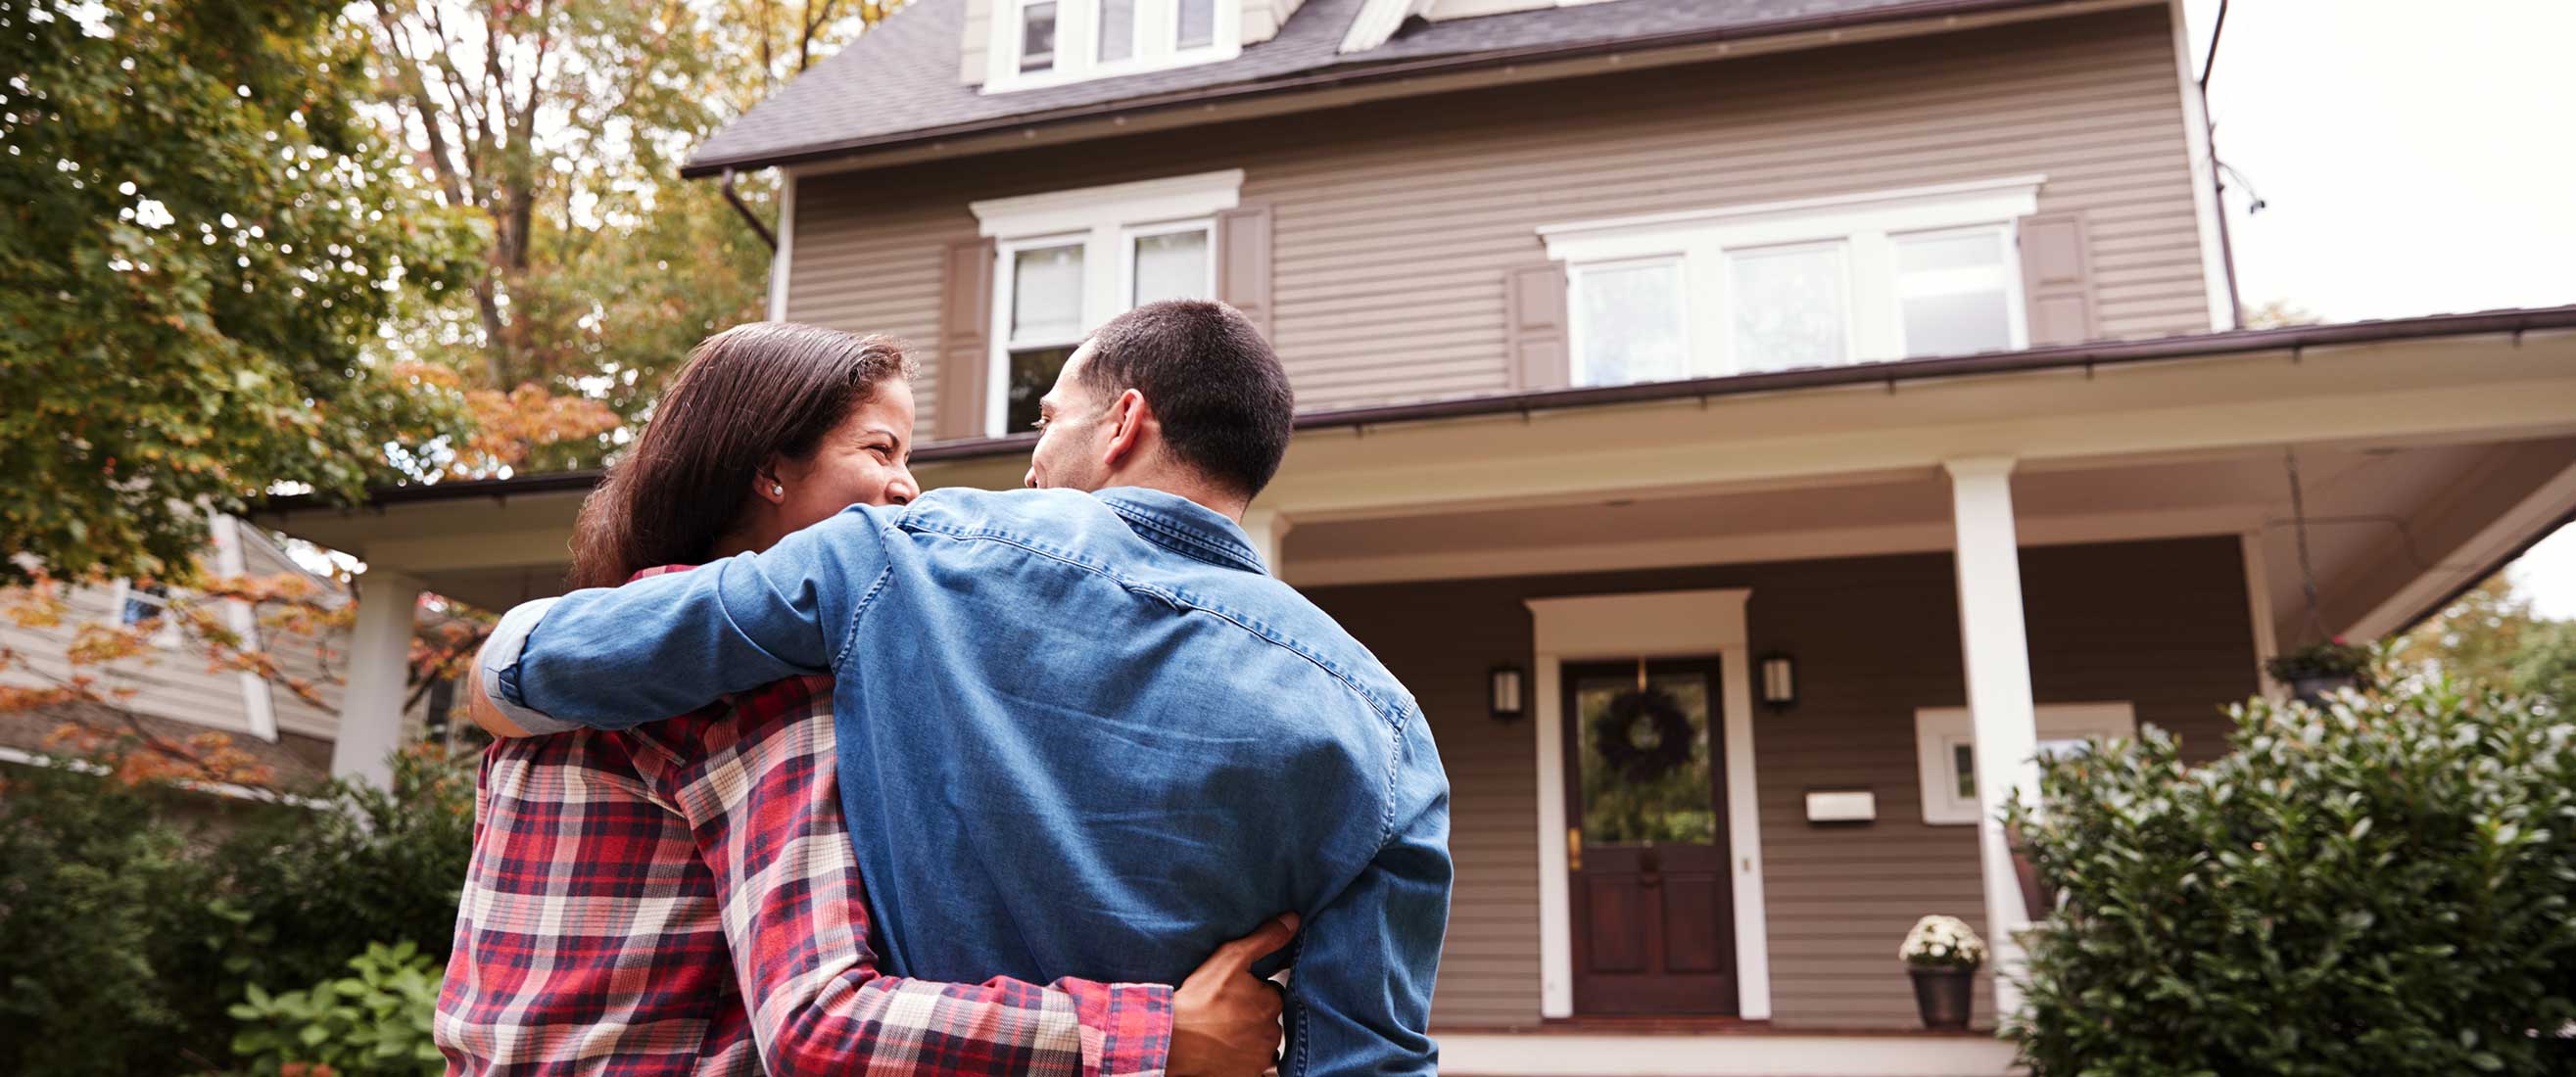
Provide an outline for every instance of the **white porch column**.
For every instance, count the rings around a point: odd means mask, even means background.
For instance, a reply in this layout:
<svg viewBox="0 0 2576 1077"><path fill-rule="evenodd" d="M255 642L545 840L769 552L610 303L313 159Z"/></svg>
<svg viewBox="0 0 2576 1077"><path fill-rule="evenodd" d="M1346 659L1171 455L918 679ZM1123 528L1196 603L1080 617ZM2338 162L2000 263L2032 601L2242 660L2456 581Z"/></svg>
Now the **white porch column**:
<svg viewBox="0 0 2576 1077"><path fill-rule="evenodd" d="M426 587L422 580L381 567L372 567L358 577L358 604L348 651L348 674L332 761L334 777L358 777L381 788L391 784L388 757L401 743L404 701L416 603Z"/></svg>
<svg viewBox="0 0 2576 1077"><path fill-rule="evenodd" d="M1293 525L1292 520L1277 509L1255 508L1247 509L1241 521L1241 526L1273 577L1283 577L1282 554L1285 536Z"/></svg>
<svg viewBox="0 0 2576 1077"><path fill-rule="evenodd" d="M1966 688L1973 726L1983 887L1998 1016L2018 1011L2021 1000L2009 977L2019 972L2023 955L2013 936L2030 923L1999 814L2012 797L2036 803L2039 782L2035 712L2010 483L2013 459L1996 457L1946 461L1953 485L1956 557Z"/></svg>

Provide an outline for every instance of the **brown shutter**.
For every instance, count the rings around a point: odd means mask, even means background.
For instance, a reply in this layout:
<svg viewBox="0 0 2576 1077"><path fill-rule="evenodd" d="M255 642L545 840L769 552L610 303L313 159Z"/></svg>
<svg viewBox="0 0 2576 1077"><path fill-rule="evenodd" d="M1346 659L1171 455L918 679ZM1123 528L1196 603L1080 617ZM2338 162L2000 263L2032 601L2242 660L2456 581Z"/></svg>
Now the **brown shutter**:
<svg viewBox="0 0 2576 1077"><path fill-rule="evenodd" d="M1239 309L1267 338L1273 334L1271 216L1268 206L1246 206L1220 212L1216 217L1216 262L1215 285L1217 298Z"/></svg>
<svg viewBox="0 0 2576 1077"><path fill-rule="evenodd" d="M991 351L990 333L996 246L990 238L951 242L944 251L940 325L935 381L937 411L934 436L943 440L984 436Z"/></svg>
<svg viewBox="0 0 2576 1077"><path fill-rule="evenodd" d="M2082 216L2071 212L2032 215L2019 221L2022 269L2027 295L2028 334L2031 345L2069 344L2093 339L2096 334L2089 275L2089 252Z"/></svg>
<svg viewBox="0 0 2576 1077"><path fill-rule="evenodd" d="M1564 387L1571 383L1567 309L1568 285L1563 265L1552 263L1507 271L1507 362L1513 388L1524 390Z"/></svg>

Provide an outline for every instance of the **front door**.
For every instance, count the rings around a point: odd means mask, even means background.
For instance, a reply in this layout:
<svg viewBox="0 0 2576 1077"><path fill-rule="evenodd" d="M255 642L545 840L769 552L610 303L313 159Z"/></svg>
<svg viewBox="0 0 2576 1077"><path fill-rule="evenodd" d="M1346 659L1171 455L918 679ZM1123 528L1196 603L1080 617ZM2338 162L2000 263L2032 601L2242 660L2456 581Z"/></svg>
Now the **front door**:
<svg viewBox="0 0 2576 1077"><path fill-rule="evenodd" d="M1738 1012L1721 737L1713 734L1719 707L1719 662L1714 657L1575 664L1563 666L1568 799L1575 1010L1580 1014L1734 1015Z"/></svg>

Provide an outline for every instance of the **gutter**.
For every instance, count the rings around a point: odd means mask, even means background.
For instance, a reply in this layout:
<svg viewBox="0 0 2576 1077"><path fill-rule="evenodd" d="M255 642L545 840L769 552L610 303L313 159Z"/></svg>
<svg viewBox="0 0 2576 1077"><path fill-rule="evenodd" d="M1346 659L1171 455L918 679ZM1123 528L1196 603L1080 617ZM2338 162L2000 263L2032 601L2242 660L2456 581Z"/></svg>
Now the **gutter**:
<svg viewBox="0 0 2576 1077"><path fill-rule="evenodd" d="M2242 330L2141 340L2095 342L1948 358L1919 359L1627 385L1546 390L1418 403L1309 412L1295 418L1295 430L1357 429L1398 423L1513 415L1625 404L1717 398L1841 386L1884 385L1890 390L1905 382L2215 357L2274 351L2437 338L2576 329L2576 305L2321 325ZM589 490L604 473L592 469L508 479L456 481L380 488L370 491L368 506ZM1037 442L1034 432L925 445L911 455L914 463L973 460L1025 453ZM262 515L349 508L308 494L270 499L252 510Z"/></svg>
<svg viewBox="0 0 2576 1077"><path fill-rule="evenodd" d="M776 235L765 225L740 197L735 187L735 168L727 167L722 170L720 192L724 198L763 242L775 253L779 245Z"/></svg>
<svg viewBox="0 0 2576 1077"><path fill-rule="evenodd" d="M1747 40L1884 23L2065 6L2070 0L1916 0L1863 10L1819 14L1746 25L1689 30L1618 39L1479 52L1359 67L1347 63L1315 73L1266 81L1197 88L981 120L881 136L827 142L802 151L692 160L680 168L681 178L703 178L737 169L810 164L870 151L898 149L967 136L1228 102L1247 101L1326 89L1367 85L1524 64Z"/></svg>

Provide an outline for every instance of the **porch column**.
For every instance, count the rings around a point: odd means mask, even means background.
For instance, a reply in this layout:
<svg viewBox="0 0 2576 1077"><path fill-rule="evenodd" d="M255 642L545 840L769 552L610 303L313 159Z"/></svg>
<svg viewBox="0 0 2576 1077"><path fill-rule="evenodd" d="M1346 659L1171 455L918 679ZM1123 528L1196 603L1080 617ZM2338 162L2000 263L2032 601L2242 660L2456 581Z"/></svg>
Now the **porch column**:
<svg viewBox="0 0 2576 1077"><path fill-rule="evenodd" d="M416 603L426 587L422 580L382 567L372 567L358 577L358 603L348 651L348 674L332 761L334 777L357 777L381 788L391 785L387 756L401 744L404 701Z"/></svg>
<svg viewBox="0 0 2576 1077"><path fill-rule="evenodd" d="M1291 519L1278 510L1265 508L1247 509L1240 523L1244 531L1273 577L1282 577L1282 553L1285 536L1293 525Z"/></svg>
<svg viewBox="0 0 2576 1077"><path fill-rule="evenodd" d="M1957 576L1968 703L1972 714L1984 899L1998 1016L2018 1011L2021 1000L2009 977L2019 972L2023 955L2013 936L2030 924L1999 815L2012 797L2036 803L2039 782L2035 712L2010 484L2013 459L1996 457L1946 461L1953 485Z"/></svg>

